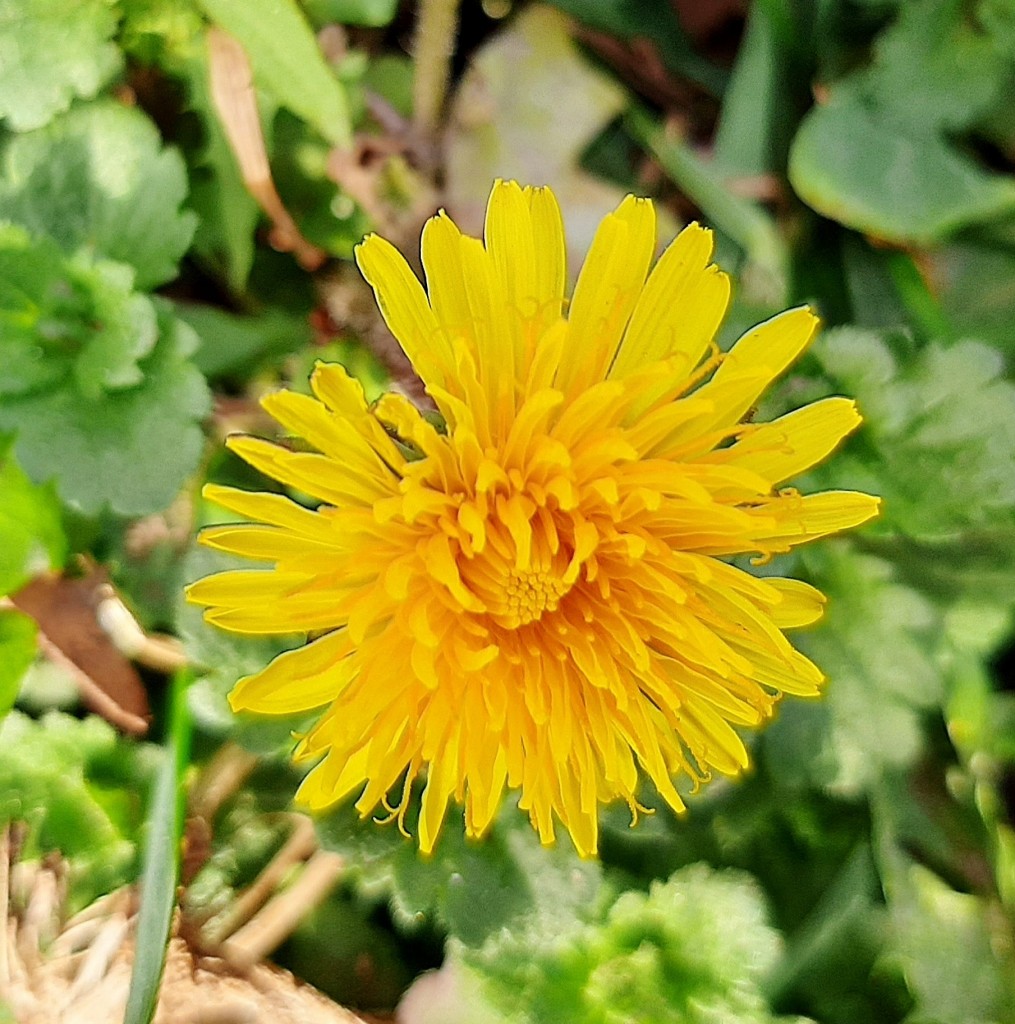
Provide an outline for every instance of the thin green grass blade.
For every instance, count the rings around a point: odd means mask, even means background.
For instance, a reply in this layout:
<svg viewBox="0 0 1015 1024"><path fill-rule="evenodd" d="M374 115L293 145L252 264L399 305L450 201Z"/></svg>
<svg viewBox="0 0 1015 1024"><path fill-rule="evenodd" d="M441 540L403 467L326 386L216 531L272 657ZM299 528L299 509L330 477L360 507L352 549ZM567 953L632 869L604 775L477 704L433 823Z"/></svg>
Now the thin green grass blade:
<svg viewBox="0 0 1015 1024"><path fill-rule="evenodd" d="M189 756L191 725L185 695L192 678L189 671L184 670L173 676L170 695L170 721L164 760L157 775L149 820L149 829L144 857L141 886L141 900L137 926L136 952L123 1024L150 1024L155 1012L165 961L172 916L175 905L184 807L182 783Z"/></svg>

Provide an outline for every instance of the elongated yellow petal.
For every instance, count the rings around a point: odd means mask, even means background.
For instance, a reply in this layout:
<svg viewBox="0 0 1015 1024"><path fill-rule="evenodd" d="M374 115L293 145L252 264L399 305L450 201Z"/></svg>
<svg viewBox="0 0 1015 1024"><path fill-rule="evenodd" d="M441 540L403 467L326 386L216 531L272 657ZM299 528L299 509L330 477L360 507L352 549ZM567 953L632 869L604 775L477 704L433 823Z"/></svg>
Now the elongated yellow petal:
<svg viewBox="0 0 1015 1024"><path fill-rule="evenodd" d="M568 336L569 358L562 363L555 384L568 395L603 377L612 362L639 296L656 246L656 218L650 201L628 195L615 212L604 219L597 231L577 282L568 317Z"/></svg>
<svg viewBox="0 0 1015 1024"><path fill-rule="evenodd" d="M741 465L764 477L773 485L777 485L801 473L824 460L842 440L856 429L862 421L854 401L836 396L816 402L788 414L770 423L748 428L748 432L732 446L712 452L702 460L714 463Z"/></svg>
<svg viewBox="0 0 1015 1024"><path fill-rule="evenodd" d="M710 262L713 246L712 233L693 222L683 230L665 251L651 273L638 299L628 327L610 372L611 377L624 378L647 364L675 356L681 357L678 373L689 374L707 352L726 312L730 291L729 277Z"/></svg>
<svg viewBox="0 0 1015 1024"><path fill-rule="evenodd" d="M419 375L427 383L446 384L453 374L454 364L449 341L441 329L431 309L421 285L399 252L388 242L375 235L370 235L355 249L356 261L364 277L374 290L380 310L389 328L400 344Z"/></svg>
<svg viewBox="0 0 1015 1024"><path fill-rule="evenodd" d="M358 668L349 637L344 631L334 631L303 647L279 655L262 671L241 679L229 695L230 705L234 711L251 711L264 714L291 714L311 710L329 703L338 697Z"/></svg>
<svg viewBox="0 0 1015 1024"><path fill-rule="evenodd" d="M801 355L812 341L818 325L818 319L808 308L803 307L780 314L744 335L727 354L712 379L695 394L715 402L717 412L711 427L725 426L739 421L756 402L766 388ZM741 383L750 379L753 385L745 390Z"/></svg>

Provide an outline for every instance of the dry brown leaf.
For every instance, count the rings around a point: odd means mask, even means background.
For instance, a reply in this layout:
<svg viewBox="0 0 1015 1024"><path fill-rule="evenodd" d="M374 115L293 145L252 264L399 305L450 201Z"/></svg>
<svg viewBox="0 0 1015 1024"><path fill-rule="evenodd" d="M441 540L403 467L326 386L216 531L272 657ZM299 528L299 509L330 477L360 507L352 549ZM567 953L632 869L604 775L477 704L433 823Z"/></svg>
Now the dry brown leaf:
<svg viewBox="0 0 1015 1024"><path fill-rule="evenodd" d="M83 701L89 708L123 731L136 735L144 734L148 728L150 712L145 688L137 672L125 655L119 650L99 623L97 611L107 592L108 580L101 570L92 566L84 577L73 579L59 574L38 576L9 598L16 607L33 618L39 626L39 646L44 656L65 669L77 685Z"/></svg>

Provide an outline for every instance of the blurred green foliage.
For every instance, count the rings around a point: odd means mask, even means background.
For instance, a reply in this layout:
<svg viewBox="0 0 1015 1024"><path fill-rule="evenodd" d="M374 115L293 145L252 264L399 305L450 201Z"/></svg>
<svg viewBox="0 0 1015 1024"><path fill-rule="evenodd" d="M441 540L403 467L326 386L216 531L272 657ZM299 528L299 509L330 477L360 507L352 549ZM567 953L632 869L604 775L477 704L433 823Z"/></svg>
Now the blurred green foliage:
<svg viewBox="0 0 1015 1024"><path fill-rule="evenodd" d="M1015 1019L1015 684L1011 643L1015 569L1015 12L1011 0L753 0L742 23L722 5L636 0L520 2L465 7L449 116L443 128L444 202L466 213L497 174L541 173L558 191L577 239L623 190L655 193L674 220L695 215L716 228L719 258L738 282L722 342L786 305L812 302L830 328L758 412L762 419L829 393L857 396L866 421L838 457L802 483L883 494L885 515L872 528L757 571L801 573L830 596L826 621L798 641L830 677L822 701L786 703L772 727L752 741L753 771L694 796L683 819L658 809L629 830L625 811L604 814L601 862L580 862L565 843L545 851L510 802L484 843L467 842L452 816L432 860L399 834L341 807L318 820L320 843L345 857L343 885L303 923L281 955L305 977L358 1005L390 1007L421 968L444 962L442 996L420 984L406 1004L406 1021L768 1022L797 1015L826 1024L1002 1024ZM186 913L217 914L278 850L298 773L284 761L305 721L232 716L225 698L233 683L300 638L249 640L214 631L179 596L180 585L224 563L192 545L195 529L220 515L197 496L202 482L265 486L219 443L231 428L265 433L254 399L280 383L302 389L315 357L341 359L375 396L387 377L347 279L353 246L368 229L408 225L435 194L434 153L411 133L413 62L404 45L415 5L381 0L0 0L0 595L13 595L36 575L99 562L144 626L173 631L197 675L187 697L197 765L231 741L257 754L259 771L216 817L210 855L184 895ZM38 692L0 722L0 822L26 821L25 858L58 848L69 862L73 908L134 877L157 747L120 737L95 715L44 713ZM251 60L260 127L279 197L326 264L313 274L271 245L266 217L247 188L212 95L208 38L213 25L240 40ZM6 605L0 612L0 715L7 713L36 654L38 624ZM355 177L334 173L333 155L357 135L373 137ZM160 684L151 685L157 738L167 729ZM361 955L374 966L370 985L355 968ZM560 100L577 88L581 110Z"/></svg>

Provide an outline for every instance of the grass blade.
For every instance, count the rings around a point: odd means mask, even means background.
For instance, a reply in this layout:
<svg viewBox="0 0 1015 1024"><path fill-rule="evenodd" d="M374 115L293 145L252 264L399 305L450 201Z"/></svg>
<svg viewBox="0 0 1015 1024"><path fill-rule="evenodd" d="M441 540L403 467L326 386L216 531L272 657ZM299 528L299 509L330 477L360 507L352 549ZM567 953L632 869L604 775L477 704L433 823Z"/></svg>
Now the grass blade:
<svg viewBox="0 0 1015 1024"><path fill-rule="evenodd" d="M140 908L137 925L135 958L123 1024L150 1024L155 1012L164 965L173 911L175 906L183 816L182 780L189 757L190 723L186 694L191 678L189 671L183 670L173 677L170 696L170 720L164 759L157 776L149 819L149 828L142 871Z"/></svg>

